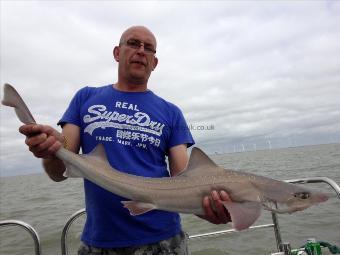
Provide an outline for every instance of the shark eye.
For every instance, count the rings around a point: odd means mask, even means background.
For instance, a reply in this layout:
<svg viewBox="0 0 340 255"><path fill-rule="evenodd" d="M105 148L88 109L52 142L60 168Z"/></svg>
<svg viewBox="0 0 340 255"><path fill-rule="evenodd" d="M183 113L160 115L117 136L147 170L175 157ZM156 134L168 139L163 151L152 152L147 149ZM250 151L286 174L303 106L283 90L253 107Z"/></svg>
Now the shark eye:
<svg viewBox="0 0 340 255"><path fill-rule="evenodd" d="M311 195L307 192L298 192L300 193L296 193L295 192L294 197L301 199L308 199L310 196Z"/></svg>

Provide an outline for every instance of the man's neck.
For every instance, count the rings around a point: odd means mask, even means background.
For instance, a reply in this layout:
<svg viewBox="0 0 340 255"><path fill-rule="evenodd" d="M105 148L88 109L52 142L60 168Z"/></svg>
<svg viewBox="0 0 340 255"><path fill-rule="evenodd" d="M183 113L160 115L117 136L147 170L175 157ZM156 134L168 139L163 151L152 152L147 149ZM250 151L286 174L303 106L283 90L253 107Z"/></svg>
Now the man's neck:
<svg viewBox="0 0 340 255"><path fill-rule="evenodd" d="M127 92L143 92L147 90L147 84L143 84L127 83L122 82L118 81L117 83L113 84L113 87L116 89L120 91Z"/></svg>

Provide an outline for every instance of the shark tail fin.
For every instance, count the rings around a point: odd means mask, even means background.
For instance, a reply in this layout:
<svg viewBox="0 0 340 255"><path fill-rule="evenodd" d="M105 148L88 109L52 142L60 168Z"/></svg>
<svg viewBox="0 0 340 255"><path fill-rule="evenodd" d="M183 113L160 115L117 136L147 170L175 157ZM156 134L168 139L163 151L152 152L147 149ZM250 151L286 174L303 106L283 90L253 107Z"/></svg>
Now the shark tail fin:
<svg viewBox="0 0 340 255"><path fill-rule="evenodd" d="M14 87L9 84L5 83L7 84L4 84L4 95L2 100L1 103L6 106L13 107L15 108L15 111L17 116L22 123L27 124L36 123L36 122L33 117L25 103L19 94L15 89Z"/></svg>

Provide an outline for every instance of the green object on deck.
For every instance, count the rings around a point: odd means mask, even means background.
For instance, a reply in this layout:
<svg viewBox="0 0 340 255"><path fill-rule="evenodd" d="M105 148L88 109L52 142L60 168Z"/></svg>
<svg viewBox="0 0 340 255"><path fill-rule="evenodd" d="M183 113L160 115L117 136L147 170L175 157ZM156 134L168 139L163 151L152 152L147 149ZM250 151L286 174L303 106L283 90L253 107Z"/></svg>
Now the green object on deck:
<svg viewBox="0 0 340 255"><path fill-rule="evenodd" d="M319 241L320 245L320 246L328 248L331 253L334 254L340 254L340 248L335 245L332 245L328 243L323 241Z"/></svg>
<svg viewBox="0 0 340 255"><path fill-rule="evenodd" d="M307 240L307 244L304 246L305 250L308 255L322 255L321 247L319 242L318 242L313 238Z"/></svg>
<svg viewBox="0 0 340 255"><path fill-rule="evenodd" d="M307 240L307 243L298 250L293 251L291 254L292 255L304 254L309 255L322 255L322 248L328 248L329 252L333 254L340 254L340 248L327 242L323 241L317 241L313 238L311 238Z"/></svg>

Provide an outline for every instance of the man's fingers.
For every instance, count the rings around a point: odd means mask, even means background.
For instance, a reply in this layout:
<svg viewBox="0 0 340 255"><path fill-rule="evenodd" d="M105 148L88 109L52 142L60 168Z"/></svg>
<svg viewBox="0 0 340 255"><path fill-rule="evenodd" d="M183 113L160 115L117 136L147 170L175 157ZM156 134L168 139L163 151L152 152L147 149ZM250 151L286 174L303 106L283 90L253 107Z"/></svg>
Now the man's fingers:
<svg viewBox="0 0 340 255"><path fill-rule="evenodd" d="M42 125L41 130L41 131L45 133L49 136L50 135L54 135L54 133L56 130L50 126L46 125Z"/></svg>
<svg viewBox="0 0 340 255"><path fill-rule="evenodd" d="M54 155L58 149L62 146L60 142L55 139L55 137L51 136L49 136L43 141L34 146L30 146L29 149L36 157L44 158L47 157Z"/></svg>
<svg viewBox="0 0 340 255"><path fill-rule="evenodd" d="M39 133L32 136L27 136L26 140L25 141L25 142L29 147L36 146L46 141L47 139L47 135L44 133Z"/></svg>
<svg viewBox="0 0 340 255"><path fill-rule="evenodd" d="M229 197L228 193L222 190L223 191L218 192L214 190L214 191L211 192L210 196L205 196L202 201L203 211L204 209L204 215L200 216L201 217L214 224L225 224L231 221L231 219L230 215L228 211L225 207L223 203L226 202L231 202L231 198Z"/></svg>
<svg viewBox="0 0 340 255"><path fill-rule="evenodd" d="M28 124L20 127L18 131L26 136L25 143L28 145L29 149L36 157L43 158L51 157L59 150L62 145L60 141L61 141L62 135L52 127L47 125L35 124Z"/></svg>
<svg viewBox="0 0 340 255"><path fill-rule="evenodd" d="M218 191L214 191L213 190L212 195L214 202L214 206L216 210L217 217L221 223L227 223L229 218L228 216L225 208L221 201L220 195L216 192Z"/></svg>
<svg viewBox="0 0 340 255"><path fill-rule="evenodd" d="M60 143L54 143L53 145L49 147L45 150L37 151L34 153L35 156L41 158L47 158L53 156L60 147L61 146Z"/></svg>
<svg viewBox="0 0 340 255"><path fill-rule="evenodd" d="M231 202L231 199L227 192L226 193L223 189L221 192L220 190L220 194L221 200Z"/></svg>
<svg viewBox="0 0 340 255"><path fill-rule="evenodd" d="M212 199L211 201L210 197L206 196L203 200L203 208L205 213L204 217L209 221L212 223L216 224L220 224L220 223L212 208L212 203L213 205Z"/></svg>
<svg viewBox="0 0 340 255"><path fill-rule="evenodd" d="M211 201L210 197L206 196L205 198L204 196L203 202L203 206L205 217L211 222L217 224L214 222L218 219L217 218L214 212L211 207Z"/></svg>
<svg viewBox="0 0 340 255"><path fill-rule="evenodd" d="M29 124L27 125L23 125L19 127L19 132L23 134L24 135L28 135L28 134L32 133L32 127L36 124Z"/></svg>
<svg viewBox="0 0 340 255"><path fill-rule="evenodd" d="M228 193L222 190L220 193L220 195L222 199L222 201L228 202L232 202L232 201ZM225 206L224 209L226 216L226 220L227 222L225 223L231 222L231 216L229 212Z"/></svg>
<svg viewBox="0 0 340 255"><path fill-rule="evenodd" d="M55 138L51 136L49 137L47 137L45 133L41 134L46 136L44 140L40 142L37 146L37 151L41 151L48 150L50 146L51 147L56 141Z"/></svg>
<svg viewBox="0 0 340 255"><path fill-rule="evenodd" d="M25 135L30 137L43 132L43 125L35 124L26 124L28 125L24 125L19 128L19 132Z"/></svg>

